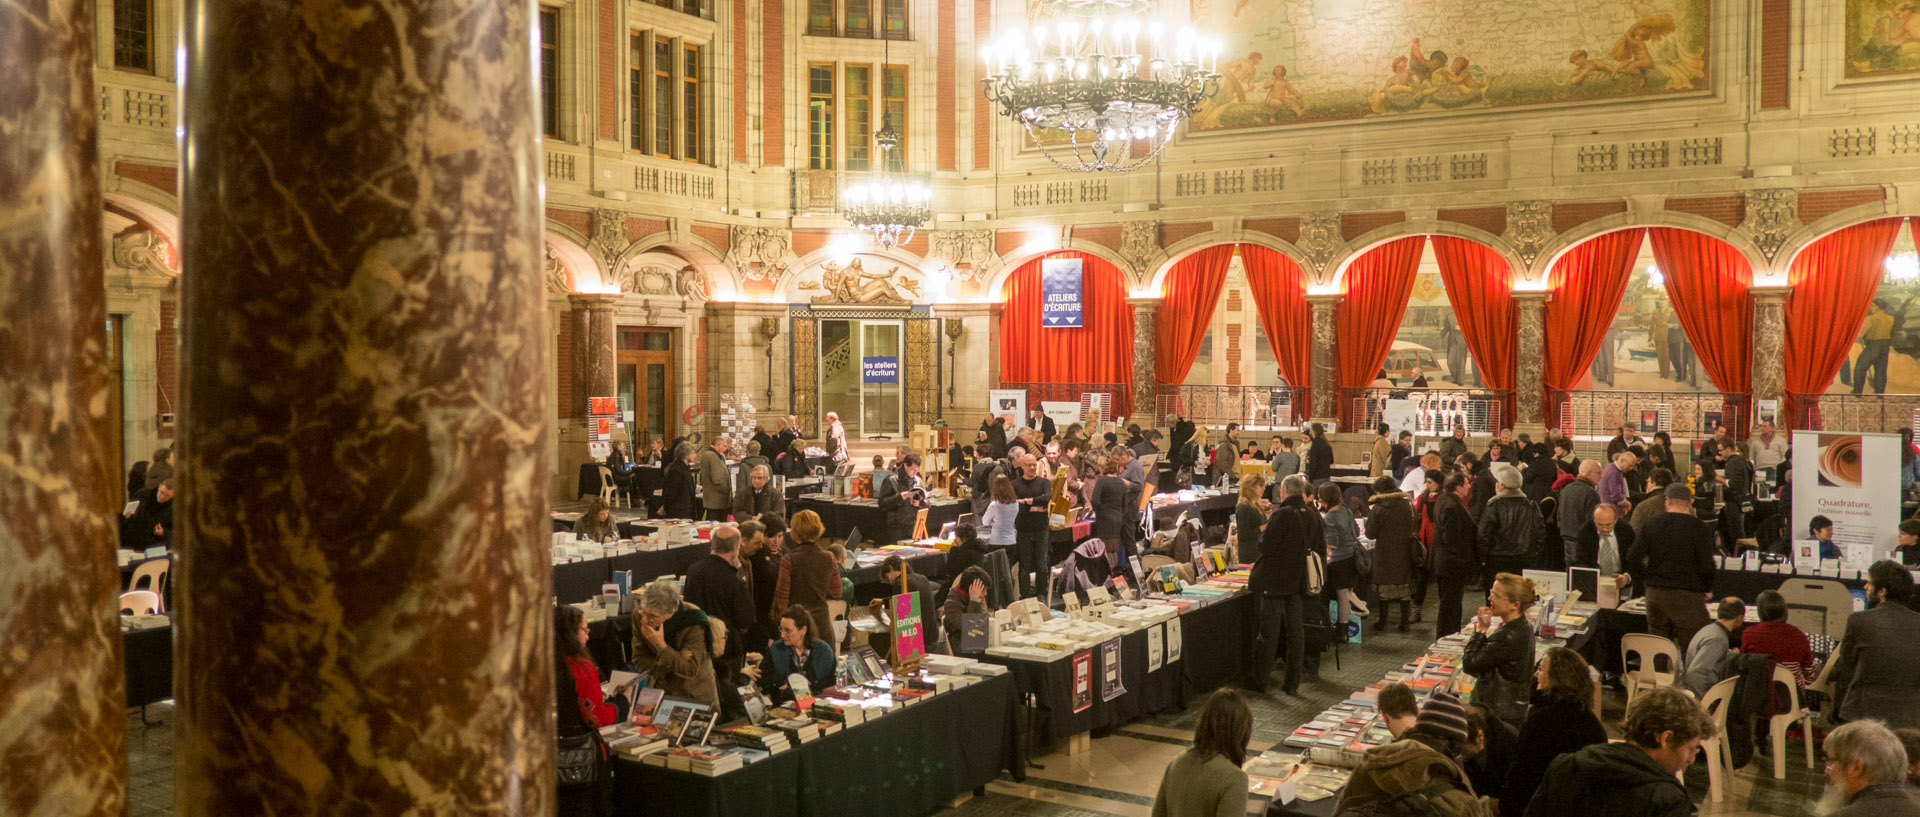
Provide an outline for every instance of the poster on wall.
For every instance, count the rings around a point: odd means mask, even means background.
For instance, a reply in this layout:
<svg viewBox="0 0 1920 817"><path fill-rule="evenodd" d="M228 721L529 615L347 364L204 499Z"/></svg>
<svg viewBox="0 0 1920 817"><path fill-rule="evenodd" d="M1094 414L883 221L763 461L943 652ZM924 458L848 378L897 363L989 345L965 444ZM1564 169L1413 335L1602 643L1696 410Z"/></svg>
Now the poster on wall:
<svg viewBox="0 0 1920 817"><path fill-rule="evenodd" d="M1793 531L1805 531L1809 520L1823 514L1834 523L1834 542L1841 552L1845 568L1862 569L1877 560L1887 558L1897 541L1898 525L1902 519L1898 472L1901 461L1899 436L1892 434L1859 434L1796 430L1792 434Z"/></svg>
<svg viewBox="0 0 1920 817"><path fill-rule="evenodd" d="M1407 399L1390 399L1384 402L1382 413L1382 422L1390 428L1389 439L1397 440L1400 433L1406 431L1418 435L1419 431L1420 405L1418 401Z"/></svg>
<svg viewBox="0 0 1920 817"><path fill-rule="evenodd" d="M1063 431L1072 424L1081 422L1083 417L1081 403L1074 401L1041 401L1039 405L1044 415L1053 420L1058 430Z"/></svg>
<svg viewBox="0 0 1920 817"><path fill-rule="evenodd" d="M1077 258L1050 258L1042 260L1042 308L1041 319L1043 328L1082 328L1082 260Z"/></svg>
<svg viewBox="0 0 1920 817"><path fill-rule="evenodd" d="M1019 389L989 390L989 399L991 411L995 416L1012 416L1016 424L1026 417L1026 391ZM1009 437L1013 430L1009 429Z"/></svg>

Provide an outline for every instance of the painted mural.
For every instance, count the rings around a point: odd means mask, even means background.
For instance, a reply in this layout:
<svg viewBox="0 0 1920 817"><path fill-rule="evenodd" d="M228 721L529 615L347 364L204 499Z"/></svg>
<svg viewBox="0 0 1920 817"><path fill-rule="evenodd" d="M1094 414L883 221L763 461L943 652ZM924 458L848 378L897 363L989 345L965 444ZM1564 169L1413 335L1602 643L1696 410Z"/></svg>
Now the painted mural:
<svg viewBox="0 0 1920 817"><path fill-rule="evenodd" d="M1846 77L1859 77L1920 72L1920 0L1846 0Z"/></svg>
<svg viewBox="0 0 1920 817"><path fill-rule="evenodd" d="M1708 89L1709 0L1580 0L1548 6L1519 0L1419 0L1409 3L1380 0L1195 0L1196 26L1226 39L1219 91L1204 103L1192 126L1199 130L1226 130L1310 122L1404 116L1694 92Z"/></svg>

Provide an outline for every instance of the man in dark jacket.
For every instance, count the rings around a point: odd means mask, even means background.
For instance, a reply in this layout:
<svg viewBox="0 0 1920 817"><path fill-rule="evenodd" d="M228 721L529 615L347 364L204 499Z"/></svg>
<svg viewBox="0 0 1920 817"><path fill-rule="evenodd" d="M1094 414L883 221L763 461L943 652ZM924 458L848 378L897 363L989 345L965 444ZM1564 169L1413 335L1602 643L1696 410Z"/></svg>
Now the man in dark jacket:
<svg viewBox="0 0 1920 817"><path fill-rule="evenodd" d="M1558 758L1549 766L1541 786L1524 812L1527 817L1687 817L1693 812L1693 802L1676 775L1690 766L1702 741L1715 735L1714 723L1688 694L1670 686L1639 693L1626 713L1623 742L1592 745Z"/></svg>
<svg viewBox="0 0 1920 817"><path fill-rule="evenodd" d="M1920 817L1920 800L1907 781L1908 752L1900 736L1885 726L1872 721L1848 722L1830 733L1823 747L1828 760L1825 769L1829 784L1814 809L1815 813L1832 817Z"/></svg>
<svg viewBox="0 0 1920 817"><path fill-rule="evenodd" d="M1630 526L1619 523L1618 513L1610 506L1599 505L1594 508L1589 522L1582 527L1576 541L1575 560L1568 566L1600 569L1602 580L1608 580L1624 571L1625 555L1632 550L1636 535ZM1607 547L1602 548L1604 538L1608 538Z"/></svg>
<svg viewBox="0 0 1920 817"><path fill-rule="evenodd" d="M1495 481L1490 472L1490 463L1468 452L1457 459L1457 467L1471 481L1471 490L1468 508L1471 516L1478 522L1482 517L1486 505L1495 495Z"/></svg>
<svg viewBox="0 0 1920 817"><path fill-rule="evenodd" d="M753 625L742 638L748 651L762 651L770 641L777 637L778 619L771 614L772 603L777 586L779 560L774 551L774 538L770 535L764 518L745 521L739 524L741 558L753 608Z"/></svg>
<svg viewBox="0 0 1920 817"><path fill-rule="evenodd" d="M1920 633L1920 613L1906 607L1914 590L1911 574L1896 562L1884 560L1869 566L1866 590L1868 610L1851 614L1830 678L1834 687L1837 712L1847 721L1869 718L1881 720L1890 728L1920 727L1920 653L1910 647L1915 633Z"/></svg>
<svg viewBox="0 0 1920 817"><path fill-rule="evenodd" d="M1466 438L1466 431L1463 425L1455 425L1450 436L1441 442L1438 451L1444 463L1451 464L1455 463L1460 454L1469 453Z"/></svg>
<svg viewBox="0 0 1920 817"><path fill-rule="evenodd" d="M1040 433L1042 445L1052 442L1057 432L1056 425L1053 419L1037 407L1033 407L1030 412L1025 424L1029 428L1033 429Z"/></svg>
<svg viewBox="0 0 1920 817"><path fill-rule="evenodd" d="M1479 518L1477 535L1480 553L1484 561L1482 576L1488 587L1492 586L1493 577L1499 573L1519 574L1530 566L1531 555L1540 539L1543 525L1539 511L1521 492L1521 474L1511 464L1499 463L1489 469L1498 485L1498 495L1488 503Z"/></svg>
<svg viewBox="0 0 1920 817"><path fill-rule="evenodd" d="M169 545L173 525L173 510L172 506L174 478L169 476L153 488L141 491L135 498L137 504L133 510L126 513L120 525L120 547L142 552L151 547Z"/></svg>
<svg viewBox="0 0 1920 817"><path fill-rule="evenodd" d="M1575 547L1580 529L1590 519L1593 508L1600 504L1597 486L1602 470L1601 464L1593 459L1579 463L1578 478L1562 487L1556 508L1558 532L1563 546L1563 559L1570 564L1576 561Z"/></svg>
<svg viewBox="0 0 1920 817"><path fill-rule="evenodd" d="M1333 454L1324 429L1319 423L1309 425L1312 441L1309 446L1305 460L1304 473L1307 480L1316 487L1330 480L1333 461Z"/></svg>
<svg viewBox="0 0 1920 817"><path fill-rule="evenodd" d="M1004 417L994 416L983 423L982 428L986 435L986 442L992 446L992 451L999 455L1007 453L1008 433Z"/></svg>
<svg viewBox="0 0 1920 817"><path fill-rule="evenodd" d="M1546 452L1536 447L1523 452L1523 490L1529 500L1537 506L1543 498L1551 495L1553 484L1560 473L1555 460Z"/></svg>
<svg viewBox="0 0 1920 817"><path fill-rule="evenodd" d="M1715 573L1712 529L1692 514L1692 494L1683 483L1674 483L1665 488L1666 511L1638 532L1623 566L1629 582L1636 579L1645 589L1649 631L1680 645L1689 644L1693 635L1710 621L1704 602L1711 594Z"/></svg>
<svg viewBox="0 0 1920 817"><path fill-rule="evenodd" d="M710 553L689 567L686 576L684 599L708 615L724 620L730 633L740 634L728 640L726 656L733 660L744 655L748 635L755 622L752 593L743 578L740 550L741 538L739 530L731 524L716 526L711 534Z"/></svg>
<svg viewBox="0 0 1920 817"><path fill-rule="evenodd" d="M1434 541L1433 570L1438 582L1439 606L1436 617L1436 637L1443 637L1459 631L1462 618L1462 593L1467 581L1481 572L1482 565L1477 546L1478 530L1465 506L1471 489L1464 474L1454 473L1448 475L1443 483L1437 509Z"/></svg>
<svg viewBox="0 0 1920 817"><path fill-rule="evenodd" d="M1304 620L1307 555L1310 550L1325 558L1325 544L1321 516L1304 502L1309 485L1302 475L1290 475L1280 485L1280 501L1269 518L1248 585L1259 598L1260 628L1254 646L1254 655L1246 685L1255 692L1263 691L1285 628L1286 670L1281 690L1290 695L1296 694L1305 659Z"/></svg>

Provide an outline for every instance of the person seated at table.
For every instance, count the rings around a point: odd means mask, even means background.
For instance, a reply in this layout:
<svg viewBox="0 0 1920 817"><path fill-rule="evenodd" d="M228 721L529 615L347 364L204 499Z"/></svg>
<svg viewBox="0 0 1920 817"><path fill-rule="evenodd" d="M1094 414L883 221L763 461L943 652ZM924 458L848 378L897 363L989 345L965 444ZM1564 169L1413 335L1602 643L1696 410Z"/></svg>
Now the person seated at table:
<svg viewBox="0 0 1920 817"><path fill-rule="evenodd" d="M882 596L869 601L869 609L875 618L889 625L890 633L893 620L892 598L901 593L903 579L907 591L918 595L919 599L924 641L927 650L934 651L939 647L943 637L939 626L923 626L928 622L934 622L939 606L935 599L935 593L932 583L924 576L914 571L910 563L895 555L886 557L881 566L882 583L886 589Z"/></svg>
<svg viewBox="0 0 1920 817"><path fill-rule="evenodd" d="M631 492L631 473L632 465L627 456L625 448L625 442L621 440L613 440L604 464L608 467L615 484L622 491Z"/></svg>
<svg viewBox="0 0 1920 817"><path fill-rule="evenodd" d="M1220 689L1211 694L1196 726L1192 746L1173 760L1165 770L1151 809L1152 817L1236 817L1246 812L1248 777L1243 768L1251 735L1251 711L1245 699L1233 689Z"/></svg>
<svg viewBox="0 0 1920 817"><path fill-rule="evenodd" d="M722 619L714 618L708 621L714 640L713 669L716 681L716 693L719 700L720 724L746 718L748 714L740 687L757 687L762 671L763 653L756 651L742 651L736 654L729 654L740 645L730 641L729 626Z"/></svg>
<svg viewBox="0 0 1920 817"><path fill-rule="evenodd" d="M605 701L598 670L587 649L589 625L580 609L569 605L556 605L554 611L556 672L555 680L558 738L579 737L618 721L626 704L626 688L616 692L616 702ZM595 761L596 772L592 784L560 785L557 789L558 815L592 817L611 814L611 788L606 759L603 755Z"/></svg>
<svg viewBox="0 0 1920 817"><path fill-rule="evenodd" d="M941 608L941 619L949 654L960 655L961 650L964 615L993 612L989 597L990 580L984 567L976 565L965 568L947 588L947 597Z"/></svg>
<svg viewBox="0 0 1920 817"><path fill-rule="evenodd" d="M662 465L666 454L662 439L657 436L650 436L646 450L642 451L636 448L634 462L635 467L657 467Z"/></svg>
<svg viewBox="0 0 1920 817"><path fill-rule="evenodd" d="M1688 644L1684 656L1684 670L1680 680L1684 686L1703 698L1713 685L1724 679L1721 668L1722 662L1734 648L1732 633L1740 629L1745 617L1745 603L1740 599L1728 596L1717 604L1714 623L1698 629Z"/></svg>
<svg viewBox="0 0 1920 817"><path fill-rule="evenodd" d="M1742 630L1740 637L1740 648L1743 653L1770 655L1779 664L1792 672L1798 684L1803 688L1814 680L1816 667L1809 636L1798 627L1788 622L1789 607L1783 595L1774 589L1760 592L1756 599L1760 622Z"/></svg>
<svg viewBox="0 0 1920 817"><path fill-rule="evenodd" d="M973 525L961 523L954 527L954 545L948 550L944 570L945 575L957 575L972 566L984 566L988 553L986 545L981 542Z"/></svg>
<svg viewBox="0 0 1920 817"><path fill-rule="evenodd" d="M1906 519L1899 525L1897 545L1890 557L1893 560L1907 566L1920 565L1920 518Z"/></svg>
<svg viewBox="0 0 1920 817"><path fill-rule="evenodd" d="M1469 638L1462 655L1461 670L1477 678L1473 699L1487 706L1498 719L1517 729L1525 720L1533 685L1533 673L1536 664L1533 631L1524 613L1535 602L1536 592L1531 581L1511 573L1499 573L1488 590L1487 605L1480 608L1473 624L1474 634ZM1496 632L1491 628L1496 619L1504 622Z"/></svg>
<svg viewBox="0 0 1920 817"><path fill-rule="evenodd" d="M170 476L136 496L134 508L124 513L120 528L121 547L138 551L169 544L173 525L174 478Z"/></svg>
<svg viewBox="0 0 1920 817"><path fill-rule="evenodd" d="M716 706L718 701L712 663L713 644L707 615L696 606L685 602L679 587L671 577L663 577L646 585L632 617L632 662L636 670L649 674L651 685L663 689L667 695Z"/></svg>
<svg viewBox="0 0 1920 817"><path fill-rule="evenodd" d="M573 524L572 529L577 537L596 543L604 543L619 539L618 525L611 517L611 510L605 499L596 495L589 499L586 508L581 515Z"/></svg>
<svg viewBox="0 0 1920 817"><path fill-rule="evenodd" d="M1539 787L1543 775L1556 758L1608 740L1606 731L1593 710L1595 689L1588 663L1576 652L1563 646L1548 649L1541 658L1534 674L1535 688L1528 715L1515 740L1511 766L1503 785L1501 814L1521 815Z"/></svg>
<svg viewBox="0 0 1920 817"><path fill-rule="evenodd" d="M1836 561L1842 559L1842 554L1833 541L1834 525L1828 516L1816 515L1809 522L1809 537L1818 543L1818 557L1822 560L1832 560Z"/></svg>
<svg viewBox="0 0 1920 817"><path fill-rule="evenodd" d="M748 470L747 486L735 492L733 500L733 515L735 519L742 520L770 513L784 517L786 513L784 491L773 486L771 482L771 472L767 464L758 464Z"/></svg>
<svg viewBox="0 0 1920 817"><path fill-rule="evenodd" d="M1637 694L1625 713L1622 742L1601 742L1558 757L1550 764L1525 812L1526 817L1641 815L1649 817L1690 817L1695 807L1678 775L1693 763L1702 741L1718 732L1713 721L1691 695L1675 687L1659 687Z"/></svg>
<svg viewBox="0 0 1920 817"><path fill-rule="evenodd" d="M698 519L700 514L700 501L697 495L694 469L695 453L691 445L683 443L675 446L671 460L663 471L663 517L673 519Z"/></svg>
<svg viewBox="0 0 1920 817"><path fill-rule="evenodd" d="M1377 707L1390 734L1396 740L1401 738L1417 723L1418 709L1418 702L1411 688L1404 683L1394 682L1385 685L1377 695Z"/></svg>
<svg viewBox="0 0 1920 817"><path fill-rule="evenodd" d="M1414 795L1446 817L1483 817L1486 813L1464 770L1456 762L1467 750L1468 722L1466 710L1459 698L1448 692L1436 691L1421 711L1414 726L1398 740L1368 749L1337 798L1332 813L1339 814L1377 804L1384 804L1404 795Z"/></svg>
<svg viewBox="0 0 1920 817"><path fill-rule="evenodd" d="M780 615L779 638L771 647L759 679L760 688L774 704L787 704L796 700L789 676L798 674L805 678L811 693L816 695L833 685L836 679L836 659L834 649L828 641L820 637L813 618L806 608L797 604L789 607Z"/></svg>

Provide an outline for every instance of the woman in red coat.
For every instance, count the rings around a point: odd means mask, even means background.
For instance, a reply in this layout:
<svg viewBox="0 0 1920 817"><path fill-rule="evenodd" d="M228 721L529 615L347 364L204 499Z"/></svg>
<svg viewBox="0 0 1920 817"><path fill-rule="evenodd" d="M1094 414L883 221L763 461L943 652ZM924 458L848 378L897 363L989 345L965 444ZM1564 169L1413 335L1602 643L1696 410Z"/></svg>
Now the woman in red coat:
<svg viewBox="0 0 1920 817"><path fill-rule="evenodd" d="M589 629L582 610L568 605L557 605L555 611L557 671L556 675L559 737L577 736L613 724L619 717L620 708L604 699L598 671L586 649ZM604 758L593 783L558 787L558 814L585 817L602 817L611 813L611 787ZM615 698L622 701L627 693L623 689Z"/></svg>

